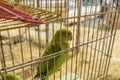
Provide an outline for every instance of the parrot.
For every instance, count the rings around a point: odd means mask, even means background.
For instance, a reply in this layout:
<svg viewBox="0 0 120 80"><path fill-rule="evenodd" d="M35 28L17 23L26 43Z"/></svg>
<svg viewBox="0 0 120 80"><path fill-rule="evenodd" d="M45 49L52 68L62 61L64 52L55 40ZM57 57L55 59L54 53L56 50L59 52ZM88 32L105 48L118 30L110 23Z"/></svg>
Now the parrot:
<svg viewBox="0 0 120 80"><path fill-rule="evenodd" d="M73 40L72 39L72 32L70 30L62 29L61 30L57 30L54 35L51 41L48 45L48 49L44 51L43 56L43 57L48 55L53 54L60 51L65 50L70 47L70 45L69 41ZM34 75L34 80L39 79L41 74L42 77L40 78L43 80L47 80L47 79L46 75L50 75L55 72L59 70L60 66L65 62L66 58L66 54L64 53L60 54L62 55L56 57L55 60L55 67L54 64L54 58L48 60L48 64L49 65L47 65L47 62L44 61L39 63L39 65L37 67L37 72L35 76ZM49 69L47 72L47 66L48 66L48 67ZM44 76L46 77L43 77Z"/></svg>
<svg viewBox="0 0 120 80"><path fill-rule="evenodd" d="M16 75L13 74L15 73L7 73L5 76L2 76L3 80L5 79L4 77L6 77L6 79L7 80L22 80L22 78L20 76Z"/></svg>

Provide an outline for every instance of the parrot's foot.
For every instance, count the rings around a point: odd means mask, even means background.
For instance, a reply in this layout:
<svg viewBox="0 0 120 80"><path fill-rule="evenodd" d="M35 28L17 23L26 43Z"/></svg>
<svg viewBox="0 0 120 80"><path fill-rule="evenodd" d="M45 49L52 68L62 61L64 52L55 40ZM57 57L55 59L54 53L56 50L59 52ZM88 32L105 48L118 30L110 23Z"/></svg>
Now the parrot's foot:
<svg viewBox="0 0 120 80"><path fill-rule="evenodd" d="M54 72L56 72L60 71L60 69L58 69Z"/></svg>

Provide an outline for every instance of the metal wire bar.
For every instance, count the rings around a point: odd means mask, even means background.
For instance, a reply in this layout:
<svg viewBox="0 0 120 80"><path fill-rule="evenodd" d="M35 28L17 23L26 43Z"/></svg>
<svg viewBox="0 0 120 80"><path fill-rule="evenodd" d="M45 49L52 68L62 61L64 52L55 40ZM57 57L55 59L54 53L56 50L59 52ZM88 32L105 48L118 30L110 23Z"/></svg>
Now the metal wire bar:
<svg viewBox="0 0 120 80"><path fill-rule="evenodd" d="M88 37L87 41L88 39L87 43L89 40L89 38L90 34L89 36L90 30L90 23L91 25L90 21L91 19L90 17L88 29L88 34L87 39ZM89 76L89 69L91 68L88 68L87 76L87 80L88 80ZM90 53L90 61L91 63L91 51ZM91 3L90 7L92 8L93 5ZM92 14L90 10L90 16ZM87 45L87 51L88 49L88 43ZM89 65L88 67L90 67L90 63ZM92 44L91 45L92 47Z"/></svg>
<svg viewBox="0 0 120 80"><path fill-rule="evenodd" d="M54 71L55 69L55 64L56 66L55 61L56 59L54 57ZM54 73L54 80L55 80L55 71Z"/></svg>
<svg viewBox="0 0 120 80"><path fill-rule="evenodd" d="M97 72L96 74L97 70L97 65L99 64L97 64L99 56L99 55L96 51L97 56L96 54L97 58L96 59L95 71L93 77L94 79L98 79L96 77ZM98 24L97 37L96 39L98 39L98 37L100 26L100 17L98 23ZM97 50L101 48L100 47L99 45L101 44L98 44L98 49L96 48L95 50L99 52L99 50ZM104 52L101 53L106 54ZM97 45L97 44L96 43L96 45Z"/></svg>
<svg viewBox="0 0 120 80"><path fill-rule="evenodd" d="M77 24L77 28L76 37L76 41L75 45L77 46L81 45L79 43L80 39L79 35L82 35L80 33L80 29L81 21L80 23L81 19L78 17L77 19L78 23ZM77 68L78 65L78 61L77 63L78 58L78 54L82 53L81 52L79 48L80 47L77 47L76 52L76 61L75 74L75 80L76 80L77 71L78 67ZM81 4L81 0L77 0L76 2L78 3L75 3L77 7L78 12L77 13L78 16L80 16L81 16L81 7L80 9Z"/></svg>
<svg viewBox="0 0 120 80"><path fill-rule="evenodd" d="M0 49L1 47L0 52L0 57L1 55L0 59L1 57L1 62L2 68L6 67L6 63L4 54L4 50L2 44L2 36L0 36ZM1 31L0 33L1 35Z"/></svg>
<svg viewBox="0 0 120 80"><path fill-rule="evenodd" d="M90 79L94 78L92 77L94 69L94 64L96 56L96 48L94 51L94 57L92 62L93 62L91 70L91 75ZM93 34L92 38L94 35L95 30L94 32L95 23L95 19L94 18L93 29ZM97 42L96 41L95 46L97 46ZM98 36L98 34L96 38L97 40ZM96 9L95 7L95 11L96 13ZM95 14L94 17L96 16Z"/></svg>
<svg viewBox="0 0 120 80"><path fill-rule="evenodd" d="M99 48L95 50L100 53L97 54L102 54L107 57L112 58L112 56L108 55L107 52L106 52L99 50ZM94 47L88 46L88 48L95 49ZM96 66L96 68L97 68L97 67Z"/></svg>
<svg viewBox="0 0 120 80"><path fill-rule="evenodd" d="M115 11L103 12L102 13L90 14L78 16L68 17L59 19L61 20L68 19L77 18L80 17L78 18L82 17L80 18L87 16L92 16L97 15L95 16L105 14L114 13L118 12L116 9ZM46 23L56 22L56 20L52 20Z"/></svg>
<svg viewBox="0 0 120 80"><path fill-rule="evenodd" d="M95 68L95 72L97 71L97 67L98 63L97 65L98 62L96 62ZM102 52L105 56L109 57L105 51L105 54L102 50ZM96 55L97 57L96 61L98 61L99 55L99 53ZM94 72L94 76L96 80L97 79L95 75L98 73L95 74ZM99 43L99 47L98 50L100 48L100 44ZM97 35L98 37L98 33L97 31ZM97 49L96 50L97 52Z"/></svg>
<svg viewBox="0 0 120 80"><path fill-rule="evenodd" d="M14 56L12 50L12 44L9 44L10 52L12 60L12 66L14 66ZM10 34L8 29L7 31L8 35L9 43L11 43L10 38Z"/></svg>
<svg viewBox="0 0 120 80"><path fill-rule="evenodd" d="M104 65L105 65L105 67L103 66L102 69L104 70L103 67L105 68L107 68L106 64L107 62ZM108 59L108 58L103 58L105 62L106 61L106 59ZM109 50L111 49L109 48L108 51L107 51L109 55ZM113 42L111 42L109 44ZM110 32L113 33L113 32ZM107 45L110 46L110 45ZM113 31L111 30L111 31ZM105 73L103 72L103 73ZM112 9L113 10L113 9ZM111 15L112 15L112 14ZM103 63L104 63L104 62ZM102 72L101 72L102 73Z"/></svg>
<svg viewBox="0 0 120 80"><path fill-rule="evenodd" d="M102 63L103 59L102 61L103 55L101 53L100 60L99 65L100 65L98 69L98 76L101 75L100 71L102 68L101 69ZM103 41L102 47L103 45L102 50L103 52L104 46L105 41ZM104 27L103 26L104 18L102 24L102 29L100 30L103 30ZM105 29L104 35L105 37L106 31ZM101 32L102 32L103 31L101 31Z"/></svg>
<svg viewBox="0 0 120 80"><path fill-rule="evenodd" d="M91 68L91 74L90 77L91 75L90 79L92 79L92 69L95 69L94 68L93 64L94 65L95 53L94 54L94 58L92 62L93 62L92 67L93 67L93 68ZM94 19L93 27L92 36L92 41L94 37L94 29L95 25L95 21ZM92 49L91 48L90 57L90 61L91 63L91 59L92 55L91 57L92 53ZM89 63L89 68L88 75L89 77L90 69L90 65ZM94 13L94 18L96 16ZM93 43L90 45L93 46ZM96 13L96 9L95 7L95 11Z"/></svg>
<svg viewBox="0 0 120 80"><path fill-rule="evenodd" d="M52 23L52 34L54 35L54 23ZM55 64L56 66L55 61L55 57L54 60L54 72L55 70ZM55 80L55 71L54 73L54 80ZM53 39L53 43L51 44L54 44L55 43ZM54 36L53 37L54 40Z"/></svg>
<svg viewBox="0 0 120 80"><path fill-rule="evenodd" d="M69 74L68 73L68 51L66 54L66 64L65 75ZM70 0L67 0L67 1L66 5L67 4L66 8L68 9L66 10L69 11L69 6L68 8ZM68 33L65 34L67 39L65 42L67 43L68 39ZM69 13L67 11L66 16L67 18L69 15ZM66 30L68 31L68 24L67 27L66 25L67 29ZM68 18L67 20L67 25L68 23ZM67 80L67 76L65 79Z"/></svg>
<svg viewBox="0 0 120 80"><path fill-rule="evenodd" d="M110 53L111 56L112 54L112 52L115 39L115 35L113 38L113 40L112 47ZM109 58L108 63L106 70L106 73L108 73L108 71L110 63L110 59ZM115 31L114 33L116 34L116 30L117 26L116 24ZM118 17L116 23L118 23L118 21L119 17ZM117 15L119 16L119 14Z"/></svg>
<svg viewBox="0 0 120 80"><path fill-rule="evenodd" d="M33 56L32 51L32 47L30 39L31 38L30 33L30 28L28 26L28 32L29 36L28 34L29 38L29 46L30 52L30 56L31 62L33 59L32 54ZM31 64L31 74L33 74L33 66ZM33 75L32 78L33 80Z"/></svg>
<svg viewBox="0 0 120 80"><path fill-rule="evenodd" d="M62 64L61 62L60 71L60 80L61 80L62 73L63 67L62 69ZM60 33L61 37L60 35L60 43L62 46L63 41L62 43L62 36L63 36L61 32ZM60 61L62 61L62 56L60 56ZM60 31L62 28L62 26L60 26ZM62 54L61 53L61 55L62 55Z"/></svg>
<svg viewBox="0 0 120 80"><path fill-rule="evenodd" d="M22 60L22 64L24 64L24 58L23 51L23 47L22 43L20 43L21 50L21 54L22 58L21 56ZM24 67L22 67L23 79L25 78L24 69ZM21 35L21 31L19 27L19 35L20 37ZM20 42L22 41L21 37L20 38Z"/></svg>
<svg viewBox="0 0 120 80"><path fill-rule="evenodd" d="M115 22L117 20L118 23L119 13L118 16L117 16L117 13L116 12L114 17L114 21L113 23L112 26L114 26L114 27L112 27L112 31L111 31L111 34L113 32L113 29L115 29L115 32L114 32L116 34L116 27L117 27L117 25L115 25ZM111 56L112 55L113 45L114 45L115 36L113 36L113 42L111 43L111 51L109 50L109 54ZM106 73L108 72L108 69L109 69L110 59L108 57L106 61L107 61L108 65L107 65L107 68L105 67L105 69L104 69L104 74L106 69ZM118 6L118 0L117 0L117 6L116 6L116 10ZM110 45L109 45L109 49L110 49ZM118 17L118 18L115 17ZM105 80L105 77L104 80ZM115 20L115 19L117 19ZM111 40L111 39L110 40ZM106 66L106 65L105 66Z"/></svg>
<svg viewBox="0 0 120 80"><path fill-rule="evenodd" d="M72 43L72 47L77 46L75 45L76 41L75 43L76 40L75 39L76 35L75 37L76 32L75 34L76 30L75 25L73 25L73 36L72 34L73 39ZM72 62L73 64L73 57L75 56L74 52L76 52L72 50L72 54L71 57L72 55L71 61L71 73L73 73L73 67L72 66L73 66ZM76 9L77 5L75 4L74 11ZM75 0L74 3L76 3L78 2ZM74 17L76 13L77 12L74 12ZM70 79L72 79L72 76L70 76ZM75 17L74 19L74 24L75 22ZM78 65L79 67L79 62Z"/></svg>
<svg viewBox="0 0 120 80"><path fill-rule="evenodd" d="M85 66L83 70L84 71L84 73L83 73L83 79L85 79L85 70L86 70L86 63L85 63ZM84 32L83 32L83 36L85 36L85 26L87 25L84 23ZM85 53L84 51L85 51L85 47L83 46L83 49L82 49L82 55L83 55L83 53ZM85 55L85 60L87 60L87 51ZM87 15L87 9L85 10L85 15ZM87 8L87 3L85 3L85 8ZM84 43L84 39L85 39L85 37L83 38L83 43ZM85 22L86 22L86 17L85 17ZM83 59L82 60L84 61ZM82 71L82 68L81 68ZM83 58L83 56L82 57ZM88 37L89 38L89 37ZM82 73L82 72L81 72ZM82 74L81 74L82 75Z"/></svg>
<svg viewBox="0 0 120 80"><path fill-rule="evenodd" d="M68 73L68 51L66 54L66 76ZM65 41L67 44L68 40L67 42L68 38L68 33L65 34L67 38L67 40ZM68 28L67 26L67 30L68 32ZM67 80L67 76L66 79Z"/></svg>
<svg viewBox="0 0 120 80"><path fill-rule="evenodd" d="M109 43L109 38L105 39L105 44L104 45L105 47L104 48L105 52L109 52L107 51L107 47ZM101 69L101 74L103 69L103 68L106 63L106 58L107 57L103 56L103 62L102 63L103 65ZM106 34L109 34L110 30L109 32L109 29L106 29ZM108 55L110 54L108 53L107 53ZM105 67L106 67L106 66L105 65ZM103 74L104 74L104 73L103 72Z"/></svg>
<svg viewBox="0 0 120 80"><path fill-rule="evenodd" d="M94 74L93 71L94 73L95 64L96 52L96 48L98 47L96 47L94 51L94 57L92 63L93 61L92 67L91 78L89 79L94 79L93 74ZM94 21L93 25L95 28L95 18ZM98 45L96 41L95 43L95 47L96 46ZM95 39L98 39L98 33L96 37ZM97 8L95 8L95 13L97 10ZM94 28L93 30L93 35L94 33ZM97 4L97 0L96 3L94 4ZM94 17L96 16L95 14Z"/></svg>

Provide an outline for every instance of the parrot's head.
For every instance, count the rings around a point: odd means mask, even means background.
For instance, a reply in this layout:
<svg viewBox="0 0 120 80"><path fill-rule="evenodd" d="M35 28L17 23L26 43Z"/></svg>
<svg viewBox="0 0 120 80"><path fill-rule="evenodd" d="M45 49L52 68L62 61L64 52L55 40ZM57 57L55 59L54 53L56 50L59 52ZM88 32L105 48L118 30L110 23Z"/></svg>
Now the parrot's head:
<svg viewBox="0 0 120 80"><path fill-rule="evenodd" d="M61 40L65 40L69 41L72 40L72 32L69 30L63 29L61 29L57 31L56 32L54 37L56 41L57 39L59 42L60 38Z"/></svg>

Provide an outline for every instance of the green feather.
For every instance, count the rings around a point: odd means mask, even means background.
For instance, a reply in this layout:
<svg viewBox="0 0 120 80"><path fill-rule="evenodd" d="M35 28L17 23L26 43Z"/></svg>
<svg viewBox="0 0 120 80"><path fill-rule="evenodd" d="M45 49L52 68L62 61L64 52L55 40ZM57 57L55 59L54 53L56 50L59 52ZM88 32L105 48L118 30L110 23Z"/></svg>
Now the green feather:
<svg viewBox="0 0 120 80"><path fill-rule="evenodd" d="M48 48L49 49L45 50L43 56L47 56L48 55L53 54L60 51L65 50L68 48L69 48L69 42L72 38L72 32L68 30L64 29L63 29L56 31L56 32L51 42L49 43ZM59 69L61 65L65 62L66 58L66 54L64 53L60 53L57 57L53 58L52 58L47 61L40 62L40 64L37 68L37 73L34 78L39 78L41 74L42 77L48 75L49 76L50 75ZM43 78L41 79L43 80L47 80L47 78L45 77ZM55 60L55 67L54 64L54 58ZM48 67L48 72L47 69L47 65Z"/></svg>
<svg viewBox="0 0 120 80"><path fill-rule="evenodd" d="M12 73L8 73L5 75L6 79L7 80L23 80L19 77L21 76L15 75ZM3 78L4 80L4 75Z"/></svg>

